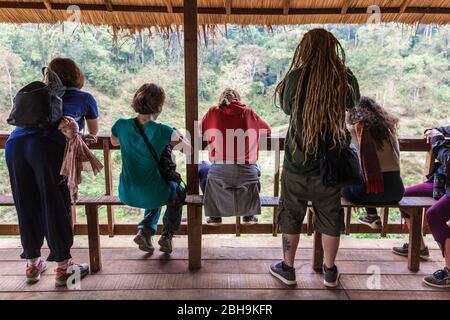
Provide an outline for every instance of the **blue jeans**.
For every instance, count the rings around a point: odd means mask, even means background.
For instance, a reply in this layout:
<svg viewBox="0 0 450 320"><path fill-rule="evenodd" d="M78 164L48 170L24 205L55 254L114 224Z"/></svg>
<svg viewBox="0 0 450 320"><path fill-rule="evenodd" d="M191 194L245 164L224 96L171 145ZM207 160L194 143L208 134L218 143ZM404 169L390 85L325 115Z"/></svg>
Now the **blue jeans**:
<svg viewBox="0 0 450 320"><path fill-rule="evenodd" d="M183 204L179 201L175 201L178 203L175 205L167 205L165 213L163 219L163 233L172 233L178 230L181 223L182 212L182 208ZM157 232L157 226L161 213L162 207L152 209L146 209L144 213L144 218L138 225L138 229L143 231L148 232L153 235ZM184 188L180 186L175 182L170 182L171 195L168 201L173 200L178 200L179 197L177 191L177 187Z"/></svg>

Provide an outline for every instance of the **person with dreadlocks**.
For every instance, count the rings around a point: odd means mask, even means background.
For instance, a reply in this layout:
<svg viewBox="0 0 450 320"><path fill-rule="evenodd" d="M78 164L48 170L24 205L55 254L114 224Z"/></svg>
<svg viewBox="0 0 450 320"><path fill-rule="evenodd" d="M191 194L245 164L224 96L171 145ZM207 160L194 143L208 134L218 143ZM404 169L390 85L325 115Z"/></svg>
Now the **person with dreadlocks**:
<svg viewBox="0 0 450 320"><path fill-rule="evenodd" d="M404 192L404 187L400 173L400 153L397 135L398 125L399 120L372 99L368 97L362 97L358 106L350 111L347 118L347 123L351 126L350 130L352 134L354 143L358 150L363 176L362 184L349 186L342 189L342 195L347 199L355 203L375 204L392 203L396 203L402 199ZM373 229L377 230L381 229L381 220L377 213L377 208L366 208L366 214L359 219L360 223L367 225Z"/></svg>
<svg viewBox="0 0 450 320"><path fill-rule="evenodd" d="M281 194L278 213L278 223L281 227L284 259L280 262L272 264L269 270L271 274L287 285L296 285L294 261L299 241L301 228L306 214L308 202L312 202L315 214L314 229L323 235L324 261L323 270L325 287L337 287L339 275L335 262L340 240L340 234L344 227L344 218L340 200L341 196L340 189L336 187L327 187L321 183L319 168L319 143L326 138L332 140L332 147L350 143L350 135L345 125L346 110L352 108L358 103L360 96L357 80L345 63L345 53L339 41L329 32L323 29L313 29L305 34L297 48L291 65L285 77L276 88L283 111L291 117L285 143L285 153L281 183Z"/></svg>

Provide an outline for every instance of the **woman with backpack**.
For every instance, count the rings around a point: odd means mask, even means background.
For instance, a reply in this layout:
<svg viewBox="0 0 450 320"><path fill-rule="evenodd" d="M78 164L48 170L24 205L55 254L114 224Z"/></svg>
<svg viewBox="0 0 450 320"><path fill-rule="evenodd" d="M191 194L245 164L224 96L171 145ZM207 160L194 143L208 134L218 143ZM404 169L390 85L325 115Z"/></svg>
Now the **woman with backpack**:
<svg viewBox="0 0 450 320"><path fill-rule="evenodd" d="M348 124L353 137L354 145L357 147L363 174L363 180L360 185L349 186L342 189L342 195L351 202L358 203L376 204L389 203L396 203L402 199L404 192L404 187L400 173L400 153L397 135L398 125L398 119L383 108L372 99L367 97L362 97L360 103L353 109L349 113L347 119ZM361 223L367 225L373 229L381 229L381 220L375 208L366 208L366 214L358 219Z"/></svg>
<svg viewBox="0 0 450 320"><path fill-rule="evenodd" d="M330 149L339 146L348 146L350 141L345 122L346 110L354 107L359 102L359 88L356 78L345 64L345 56L343 48L334 35L323 29L313 29L305 34L297 48L291 65L285 77L276 88L276 92L279 96L282 110L290 117L289 127L285 142L285 155L281 180L281 192L278 216L278 222L281 228L284 260L271 265L269 270L272 275L288 285L296 285L296 277L294 263L301 230L309 200L314 208L314 229L322 235L322 243L324 250L324 263L323 268L324 284L329 287L337 287L339 275L335 260L338 251L341 231L344 227L344 219L341 204L340 188L324 185L320 176L320 157L329 150L319 150L324 141L331 141Z"/></svg>
<svg viewBox="0 0 450 320"><path fill-rule="evenodd" d="M66 145L66 138L58 129L58 122L42 128L25 128L17 127L11 134L6 144L5 153L15 205L18 216L21 240L23 251L20 258L27 259L26 276L28 284L39 281L41 274L48 268L41 256L41 249L45 237L50 250L47 261L56 261L57 265L55 282L55 286L65 286L73 274L79 274L81 278L89 274L89 266L85 264L77 264L72 261L70 252L73 242L73 237L71 217L71 201L68 187L60 173ZM90 93L81 90L84 84L84 76L82 71L72 59L56 58L49 63L47 72L55 72L64 87L59 88L62 93L62 112L64 116L70 116L76 120L80 129L84 128L86 122L89 135L87 140L94 140L98 130L98 111L96 101ZM49 83L52 76L47 73L44 76L44 83L55 87L56 83ZM34 111L30 110L30 116Z"/></svg>
<svg viewBox="0 0 450 320"><path fill-rule="evenodd" d="M201 133L208 146L208 153L211 164L204 162L200 163L199 170L200 185L204 196L205 215L209 217L207 223L222 223L222 217L237 216L243 216L243 221L247 223L259 221L255 217L261 213L261 206L259 194L260 185L259 180L260 172L257 164L260 138L263 134L267 138L271 132L270 126L253 110L242 102L239 93L235 90L228 88L221 93L218 105L209 109L201 121Z"/></svg>
<svg viewBox="0 0 450 320"><path fill-rule="evenodd" d="M168 181L161 171L161 160L171 156L167 148L182 143L188 148L183 139L176 129L156 121L163 109L165 98L164 89L155 84L144 84L135 93L131 106L136 113L137 117L126 119L120 119L113 125L111 141L113 145L121 145L122 169L120 176L119 197L123 203L130 206L145 209L144 217L138 226L138 232L134 239L140 250L153 254L154 250L152 238L157 230L157 225L161 212L162 206L167 205L164 217L162 234L158 242L161 251L170 255L173 249L173 237L180 225L185 192L184 188L179 181Z"/></svg>

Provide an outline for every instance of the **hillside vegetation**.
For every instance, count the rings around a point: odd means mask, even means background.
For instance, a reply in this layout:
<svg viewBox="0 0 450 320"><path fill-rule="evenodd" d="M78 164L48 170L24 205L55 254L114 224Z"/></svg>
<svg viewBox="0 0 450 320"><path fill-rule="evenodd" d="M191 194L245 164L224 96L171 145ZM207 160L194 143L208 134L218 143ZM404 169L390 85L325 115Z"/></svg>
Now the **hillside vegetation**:
<svg viewBox="0 0 450 320"><path fill-rule="evenodd" d="M27 83L40 78L40 70L53 58L59 56L70 57L79 63L86 75L86 85L84 89L93 93L97 100L100 110L101 131L109 131L116 118L132 116L129 105L135 91L143 82L154 82L164 86L167 96L167 103L159 120L179 128L184 128L184 97L182 33L162 34L148 32L132 35L121 33L115 42L109 29L100 27L48 26L27 25L23 26L0 25L0 111L1 117L0 130L12 130L5 121L10 109L12 99L16 91ZM450 123L450 26L422 26L410 27L393 24L375 26L344 26L330 25L324 26L339 38L347 53L347 63L360 82L361 94L373 97L401 119L400 135L420 136L424 128ZM288 119L274 103L273 94L274 87L289 67L293 53L303 34L315 26L290 26L273 28L228 26L227 33L222 27L199 39L202 43L199 48L199 85L200 116L211 106L215 104L221 90L228 86L240 90L244 101L253 108L276 129L282 132L286 130ZM403 176L407 185L422 180L424 155L403 153L402 166ZM269 154L262 154L261 161L263 176L263 192L271 195L273 186L273 163ZM103 190L103 173L96 178L86 174L81 193L90 194L101 194ZM3 159L0 164L0 175L3 182L0 187L1 194L10 193ZM123 219L133 221L139 218L131 208L122 208L116 212ZM114 153L114 182L117 187L120 166L120 153ZM16 216L8 209L3 209L0 222L14 220ZM269 211L264 217L269 218Z"/></svg>

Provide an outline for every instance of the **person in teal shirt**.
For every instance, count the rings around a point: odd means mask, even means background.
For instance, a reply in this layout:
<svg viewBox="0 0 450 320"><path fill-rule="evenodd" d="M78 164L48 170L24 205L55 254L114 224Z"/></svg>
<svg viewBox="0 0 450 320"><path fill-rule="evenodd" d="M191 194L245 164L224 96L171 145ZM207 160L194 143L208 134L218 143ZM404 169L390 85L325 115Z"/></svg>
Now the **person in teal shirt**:
<svg viewBox="0 0 450 320"><path fill-rule="evenodd" d="M167 183L160 175L158 164L151 154L143 138L137 129L134 118L117 120L112 129L111 144L121 146L122 166L119 188L119 197L124 204L134 207L145 209L144 218L138 225L138 232L134 240L141 250L151 253L155 250L151 238L156 232L162 206L168 205L163 219L163 232L159 241L160 250L166 253L171 253L173 249L173 234L180 227L182 210L182 201L178 201L178 192L182 186L175 182ZM181 142L182 138L175 129L167 125L156 122L164 104L165 94L162 88L154 84L144 84L136 92L131 106L138 114L136 118L159 156L169 144L175 145Z"/></svg>

